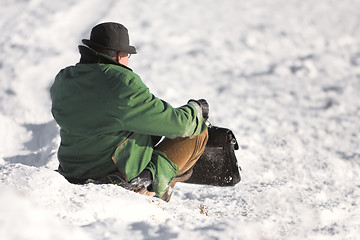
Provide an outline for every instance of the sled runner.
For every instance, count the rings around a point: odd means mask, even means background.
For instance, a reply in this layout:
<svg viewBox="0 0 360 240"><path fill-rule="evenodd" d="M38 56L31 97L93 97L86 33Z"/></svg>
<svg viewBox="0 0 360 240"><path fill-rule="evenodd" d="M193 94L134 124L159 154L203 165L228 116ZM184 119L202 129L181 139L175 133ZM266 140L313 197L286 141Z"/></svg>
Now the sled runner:
<svg viewBox="0 0 360 240"><path fill-rule="evenodd" d="M239 150L239 147L234 134L230 129L213 126L209 128L209 139L204 152L195 165L193 169L193 175L185 182L190 183L217 186L233 186L241 181L240 172L241 169L238 165L234 150Z"/></svg>

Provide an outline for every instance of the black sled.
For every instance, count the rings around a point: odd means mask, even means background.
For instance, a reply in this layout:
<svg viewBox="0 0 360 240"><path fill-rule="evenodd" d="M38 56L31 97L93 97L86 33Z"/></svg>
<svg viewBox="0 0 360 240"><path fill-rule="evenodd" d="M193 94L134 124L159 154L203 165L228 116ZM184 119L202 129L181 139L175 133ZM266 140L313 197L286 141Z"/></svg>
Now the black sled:
<svg viewBox="0 0 360 240"><path fill-rule="evenodd" d="M188 183L217 186L233 186L240 182L241 179L240 174L241 169L238 164L234 151L239 149L239 147L234 134L230 129L213 126L209 128L209 139L204 152L193 168L193 174L186 182Z"/></svg>

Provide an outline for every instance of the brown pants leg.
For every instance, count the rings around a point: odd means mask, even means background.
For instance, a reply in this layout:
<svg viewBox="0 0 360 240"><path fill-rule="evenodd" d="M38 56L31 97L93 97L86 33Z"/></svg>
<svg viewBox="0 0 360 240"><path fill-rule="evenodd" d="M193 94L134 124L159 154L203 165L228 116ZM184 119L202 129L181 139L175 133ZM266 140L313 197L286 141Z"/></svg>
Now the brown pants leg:
<svg viewBox="0 0 360 240"><path fill-rule="evenodd" d="M166 154L169 159L178 166L179 170L177 176L181 176L194 166L196 162L204 152L206 144L208 140L208 131L206 130L201 134L192 138L182 138L170 139L166 138L155 148L161 151Z"/></svg>
<svg viewBox="0 0 360 240"><path fill-rule="evenodd" d="M186 181L190 177L192 172L192 168L203 153L208 140L208 131L206 130L201 134L192 138L183 138L169 139L167 138L160 143L156 148L166 154L169 159L178 166L179 170L177 175L171 182L169 187L161 199L168 202L170 200L174 186L178 182Z"/></svg>
<svg viewBox="0 0 360 240"><path fill-rule="evenodd" d="M171 182L165 194L160 198L165 201L169 201L171 197L172 190L177 182L185 181L190 177L192 172L192 168L203 153L208 140L208 131L206 130L201 134L192 138L179 138L173 139L165 138L156 148L156 149L165 153L168 158L179 167L179 171L177 175ZM142 194L150 196L154 196L155 192L149 192L145 187L138 192Z"/></svg>

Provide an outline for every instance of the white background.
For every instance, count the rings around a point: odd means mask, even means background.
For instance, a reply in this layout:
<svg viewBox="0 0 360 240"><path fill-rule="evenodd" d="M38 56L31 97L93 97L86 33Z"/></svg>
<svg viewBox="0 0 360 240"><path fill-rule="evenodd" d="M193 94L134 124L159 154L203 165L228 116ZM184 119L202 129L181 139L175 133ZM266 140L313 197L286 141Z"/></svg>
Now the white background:
<svg viewBox="0 0 360 240"><path fill-rule="evenodd" d="M257 239L360 239L360 94L360 0L306 0L192 1L68 0L56 1L34 0L1 0L0 7L0 233L0 239ZM91 27L106 20L123 23L129 30L132 44L137 47L138 53L130 58L130 65L155 95L178 107L191 98L206 98L211 106L211 122L233 130L242 149L236 152L239 163L243 169L241 183L231 189L178 183L170 203L138 195L112 185L72 185L54 171L57 167L56 152L60 141L57 124L52 119L49 92L54 77L60 69L77 63L79 58L77 47L83 38L89 38Z"/></svg>

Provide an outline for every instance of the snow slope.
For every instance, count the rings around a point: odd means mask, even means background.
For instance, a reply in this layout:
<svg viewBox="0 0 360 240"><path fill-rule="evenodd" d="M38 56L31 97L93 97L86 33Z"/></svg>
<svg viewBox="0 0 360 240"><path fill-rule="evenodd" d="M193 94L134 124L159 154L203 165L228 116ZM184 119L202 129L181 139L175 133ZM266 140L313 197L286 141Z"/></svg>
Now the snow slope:
<svg viewBox="0 0 360 240"><path fill-rule="evenodd" d="M263 239L360 239L360 233L360 25L360 0L320 0L226 1L204 0L192 1L68 0L56 1L34 0L1 0L0 7L0 192L0 239ZM242 148L236 154L242 169L243 182L232 188L225 188L182 184L178 184L170 203L138 195L115 186L72 185L54 171L57 167L56 152L60 141L57 126L50 113L49 89L57 72L65 66L75 64L79 59L77 48L83 38L88 38L92 26L102 21L117 21L128 27L132 44L138 48L138 54L131 57L130 65L157 96L179 106L191 98L206 98L211 106L211 120L214 125L230 127L235 133Z"/></svg>

